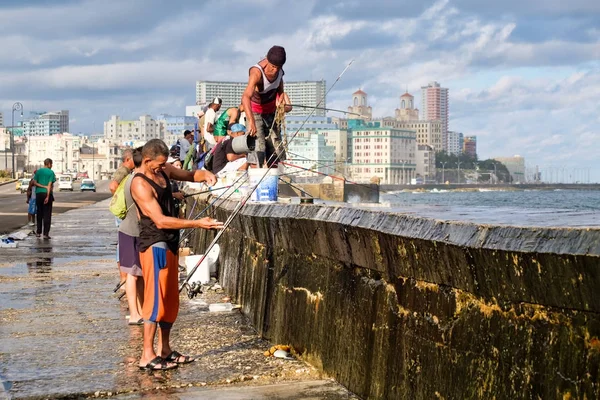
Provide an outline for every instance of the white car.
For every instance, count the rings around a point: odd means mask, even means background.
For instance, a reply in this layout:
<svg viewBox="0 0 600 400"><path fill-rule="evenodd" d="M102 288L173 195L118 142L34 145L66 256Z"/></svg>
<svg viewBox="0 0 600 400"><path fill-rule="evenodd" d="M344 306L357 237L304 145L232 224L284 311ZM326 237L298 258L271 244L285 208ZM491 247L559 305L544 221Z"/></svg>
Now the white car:
<svg viewBox="0 0 600 400"><path fill-rule="evenodd" d="M59 191L66 190L73 191L72 179L71 175L59 175L58 180L58 189Z"/></svg>

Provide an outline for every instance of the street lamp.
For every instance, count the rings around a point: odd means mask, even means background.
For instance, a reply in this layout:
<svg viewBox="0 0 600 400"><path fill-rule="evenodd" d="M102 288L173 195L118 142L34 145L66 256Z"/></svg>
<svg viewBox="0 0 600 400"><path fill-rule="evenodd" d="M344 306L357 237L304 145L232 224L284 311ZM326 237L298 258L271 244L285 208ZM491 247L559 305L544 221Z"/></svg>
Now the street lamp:
<svg viewBox="0 0 600 400"><path fill-rule="evenodd" d="M448 162L441 162L443 168L442 175L442 184L446 183L445 182L445 164Z"/></svg>
<svg viewBox="0 0 600 400"><path fill-rule="evenodd" d="M15 159L14 136L14 112L17 111L21 111L20 114L22 118L23 116L23 107L22 103L18 102L17 102L13 104L12 109L12 114L11 133L11 137L10 135L11 141L10 141L12 156L12 176L14 180L16 178L15 163Z"/></svg>

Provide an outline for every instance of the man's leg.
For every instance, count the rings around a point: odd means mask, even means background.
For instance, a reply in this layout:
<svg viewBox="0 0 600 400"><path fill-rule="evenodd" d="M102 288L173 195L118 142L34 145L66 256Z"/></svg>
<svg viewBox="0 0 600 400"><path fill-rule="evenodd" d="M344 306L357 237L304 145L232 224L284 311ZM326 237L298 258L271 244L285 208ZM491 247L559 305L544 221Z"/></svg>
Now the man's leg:
<svg viewBox="0 0 600 400"><path fill-rule="evenodd" d="M256 140L255 149L256 157L258 161L258 167L261 168L263 167L265 161L266 143L266 138L268 135L268 131L269 127L267 127L263 120L262 114L257 113L253 113L255 121L256 131Z"/></svg>
<svg viewBox="0 0 600 400"><path fill-rule="evenodd" d="M37 221L36 234L41 236L42 232L42 228L44 212L43 203L46 196L46 194L44 193L37 193L36 196L36 200L37 212L36 217Z"/></svg>
<svg viewBox="0 0 600 400"><path fill-rule="evenodd" d="M44 206L43 227L43 235L48 237L51 226L52 209L53 203L53 197L51 193L49 200Z"/></svg>
<svg viewBox="0 0 600 400"><path fill-rule="evenodd" d="M129 323L132 324L136 323L142 318L140 312L141 309L138 307L138 303L137 287L139 286L137 282L139 278L130 274L127 274L126 279L125 290L129 308L129 312L130 316Z"/></svg>
<svg viewBox="0 0 600 400"><path fill-rule="evenodd" d="M157 327L157 323L153 322L145 321L144 325L143 340L143 350L139 365L143 367L145 366L157 356L154 350L154 341L156 334Z"/></svg>

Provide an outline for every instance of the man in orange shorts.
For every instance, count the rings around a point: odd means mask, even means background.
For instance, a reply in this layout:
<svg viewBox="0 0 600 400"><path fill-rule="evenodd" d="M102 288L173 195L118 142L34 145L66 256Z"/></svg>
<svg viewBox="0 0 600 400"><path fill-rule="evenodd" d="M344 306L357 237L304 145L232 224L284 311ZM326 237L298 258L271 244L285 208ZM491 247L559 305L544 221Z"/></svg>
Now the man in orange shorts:
<svg viewBox="0 0 600 400"><path fill-rule="evenodd" d="M196 220L187 220L176 218L170 180L205 182L212 186L217 182L213 173L203 170L197 170L193 172L175 168L167 162L170 150L161 139L152 139L143 146L142 153L142 165L132 180L131 193L139 213L139 238L140 258L144 283L144 302L142 312L144 323L143 351L139 365L141 369L158 370L170 369L195 360L191 357L182 355L172 349L170 343L170 331L179 311L178 262L179 229L191 228L220 229L224 224L208 217ZM157 323L160 328L160 334L158 340L158 352L154 348L154 341L157 331Z"/></svg>

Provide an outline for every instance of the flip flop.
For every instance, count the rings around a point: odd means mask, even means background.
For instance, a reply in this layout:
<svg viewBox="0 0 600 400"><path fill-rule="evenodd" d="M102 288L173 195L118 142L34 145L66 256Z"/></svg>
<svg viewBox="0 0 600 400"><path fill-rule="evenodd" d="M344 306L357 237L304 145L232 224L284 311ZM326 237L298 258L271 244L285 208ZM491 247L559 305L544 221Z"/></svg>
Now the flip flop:
<svg viewBox="0 0 600 400"><path fill-rule="evenodd" d="M128 325L132 325L136 326L143 325L144 323L144 322L143 318L141 318L137 321L131 321L131 319L128 323Z"/></svg>
<svg viewBox="0 0 600 400"><path fill-rule="evenodd" d="M168 370L173 369L178 367L177 363L174 363L174 365L168 366L169 362L161 357L157 356L147 364L144 366L139 366L139 370L155 371Z"/></svg>
<svg viewBox="0 0 600 400"><path fill-rule="evenodd" d="M195 361L195 358L191 356L185 356L181 354L176 351L172 351L164 360L168 362L173 362L177 364L187 364ZM177 361L181 358L183 358L183 361Z"/></svg>

